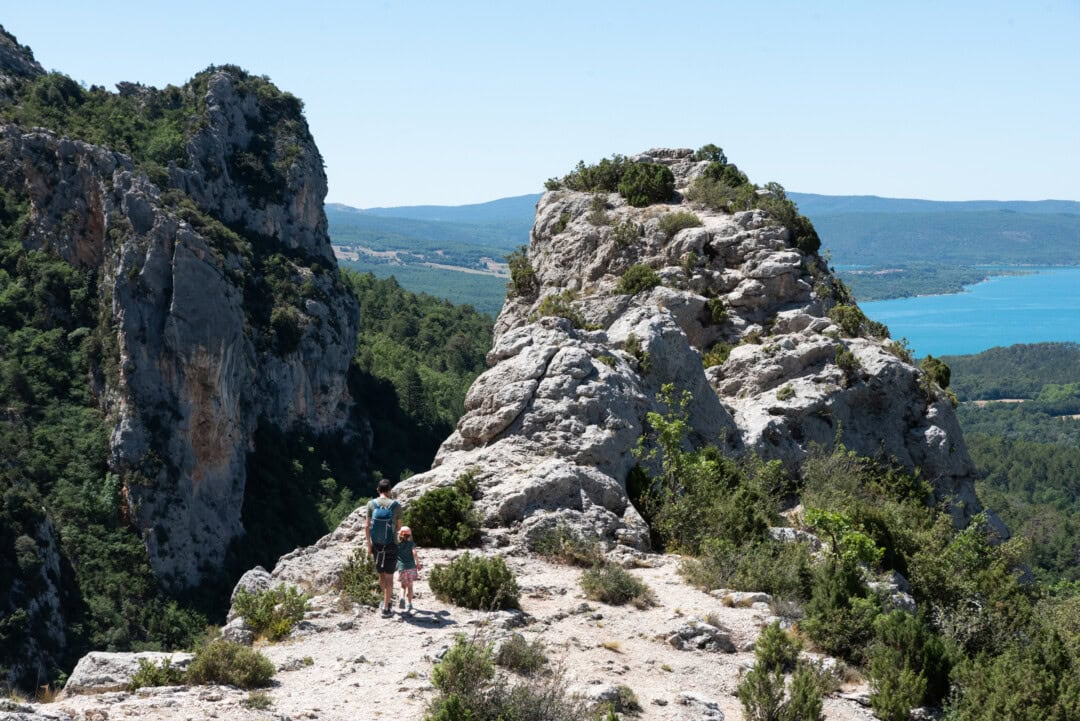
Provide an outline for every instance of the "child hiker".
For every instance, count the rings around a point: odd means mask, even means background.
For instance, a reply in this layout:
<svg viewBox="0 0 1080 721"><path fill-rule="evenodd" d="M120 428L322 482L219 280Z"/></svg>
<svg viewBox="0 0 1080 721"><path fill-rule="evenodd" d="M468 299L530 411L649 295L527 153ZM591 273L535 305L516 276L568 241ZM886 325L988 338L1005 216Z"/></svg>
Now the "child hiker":
<svg viewBox="0 0 1080 721"><path fill-rule="evenodd" d="M403 594L400 604L408 613L413 610L413 597L414 593L413 582L419 578L419 571L421 567L416 551L416 545L412 539L411 529L407 526L402 526L399 531L398 544L397 571Z"/></svg>

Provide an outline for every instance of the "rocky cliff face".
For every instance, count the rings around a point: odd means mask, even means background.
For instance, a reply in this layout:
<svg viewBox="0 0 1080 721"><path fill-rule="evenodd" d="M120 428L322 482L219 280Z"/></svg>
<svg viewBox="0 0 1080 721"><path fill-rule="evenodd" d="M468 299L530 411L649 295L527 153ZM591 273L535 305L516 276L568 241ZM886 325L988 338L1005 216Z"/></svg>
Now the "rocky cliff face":
<svg viewBox="0 0 1080 721"><path fill-rule="evenodd" d="M688 420L698 440L784 462L795 473L815 444L829 446L836 438L861 455L893 459L929 479L938 498L949 498L958 524L980 509L973 488L974 469L947 397L888 340L848 335L828 314L844 294L820 257L796 250L789 230L758 209L727 215L681 201L640 208L631 207L618 194L548 191L539 202L527 257L536 276L536 292L510 297L497 320L488 369L469 390L465 415L440 450L433 469L398 486L406 498L471 471L479 478L481 512L493 535L519 539L560 522L636 547L647 544L647 528L627 497L625 483L647 412L667 410L656 398L665 383L693 394ZM651 150L635 159L665 164L673 171L680 197L709 163L694 161L690 150ZM630 295L620 289L619 280L635 265L646 265L659 275L661 285ZM693 211L701 224L668 234L664 218L677 211Z"/></svg>
<svg viewBox="0 0 1080 721"><path fill-rule="evenodd" d="M121 477L130 518L144 537L155 573L173 587L192 585L222 564L229 543L240 534L246 458L257 423L322 432L344 428L352 402L345 385L359 322L356 303L339 282L321 207L327 189L321 158L302 117L300 103L266 82L230 67L203 72L173 95L196 109L185 126L181 153L151 180L143 166L110 149L15 125L0 125L0 180L30 206L23 245L52 251L96 277L99 297L98 372L92 382L112 425L110 469ZM41 69L10 58L7 45L0 43L4 77L26 77ZM158 91L129 85L121 90L152 101Z"/></svg>

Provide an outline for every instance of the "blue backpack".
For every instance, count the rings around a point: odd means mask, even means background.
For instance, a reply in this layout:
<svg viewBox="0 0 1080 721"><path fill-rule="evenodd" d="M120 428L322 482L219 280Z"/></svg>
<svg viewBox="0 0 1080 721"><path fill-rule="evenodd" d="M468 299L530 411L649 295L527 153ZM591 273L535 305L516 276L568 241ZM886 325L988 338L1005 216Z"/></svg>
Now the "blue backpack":
<svg viewBox="0 0 1080 721"><path fill-rule="evenodd" d="M394 526L394 511L397 507L397 501L392 501L387 505L382 505L379 501L384 499L377 499L372 501L374 508L369 524L372 543L387 545L395 543Z"/></svg>

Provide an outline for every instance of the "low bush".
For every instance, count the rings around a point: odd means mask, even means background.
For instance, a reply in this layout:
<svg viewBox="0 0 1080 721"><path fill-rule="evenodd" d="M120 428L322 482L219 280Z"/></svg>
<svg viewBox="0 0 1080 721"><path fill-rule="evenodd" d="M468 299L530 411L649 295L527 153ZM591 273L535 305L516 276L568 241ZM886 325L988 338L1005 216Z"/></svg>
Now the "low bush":
<svg viewBox="0 0 1080 721"><path fill-rule="evenodd" d="M721 298L709 298L705 305L706 315L707 321L711 324L720 324L729 318L725 301Z"/></svg>
<svg viewBox="0 0 1080 721"><path fill-rule="evenodd" d="M444 566L437 566L431 571L429 582L431 589L439 599L469 608L489 610L518 607L519 590L515 577L501 556L490 557L472 556L467 552Z"/></svg>
<svg viewBox="0 0 1080 721"><path fill-rule="evenodd" d="M684 229L694 227L698 227L702 225L702 221L696 214L686 211L677 211L664 214L658 221L660 230L664 233L667 238L671 239L675 234Z"/></svg>
<svg viewBox="0 0 1080 721"><path fill-rule="evenodd" d="M302 620L307 607L308 597L300 592L296 587L282 584L274 588L255 593L242 588L238 592L233 603L234 608L258 636L274 641L278 640L287 635L298 622Z"/></svg>
<svg viewBox="0 0 1080 721"><path fill-rule="evenodd" d="M477 540L480 532L480 519L473 507L473 498L455 486L444 486L427 491L407 505L403 513L403 524L410 526L415 542L421 547L459 548Z"/></svg>
<svg viewBox="0 0 1080 721"><path fill-rule="evenodd" d="M768 540L759 543L739 545L720 539L707 539L698 558L686 560L680 567L680 573L692 584L706 590L722 588L744 591L758 591L768 593L775 598L795 600L809 598L813 578L812 553L806 543L784 543Z"/></svg>
<svg viewBox="0 0 1080 721"><path fill-rule="evenodd" d="M637 241L642 235L644 230L643 226L632 219L628 217L612 227L612 237L617 246L625 247Z"/></svg>
<svg viewBox="0 0 1080 721"><path fill-rule="evenodd" d="M804 664L800 664L793 675L785 697L785 686L783 672L777 667L771 668L759 660L743 678L735 692L743 707L745 718L749 721L822 721L822 694L813 670Z"/></svg>
<svg viewBox="0 0 1080 721"><path fill-rule="evenodd" d="M379 584L377 571L373 558L362 548L358 548L353 553L343 569L338 581L338 587L341 594L346 598L359 604L374 607L380 603L383 597Z"/></svg>
<svg viewBox="0 0 1080 721"><path fill-rule="evenodd" d="M810 639L823 651L860 665L865 661L866 650L874 636L873 622L881 610L879 601L870 595L857 565L834 557L827 560L816 572L809 601L805 607L806 616L800 626Z"/></svg>
<svg viewBox="0 0 1080 721"><path fill-rule="evenodd" d="M624 684L619 684L617 688L619 696L619 707L623 713L636 714L643 710L639 700L632 688Z"/></svg>
<svg viewBox="0 0 1080 721"><path fill-rule="evenodd" d="M631 205L637 207L644 207L653 203L665 202L671 199L675 190L675 181L672 171L665 165L650 163L632 162L627 164L618 185L617 190L627 201Z"/></svg>
<svg viewBox="0 0 1080 721"><path fill-rule="evenodd" d="M911 709L918 706L938 706L947 694L951 663L942 640L918 618L903 611L895 610L874 620L874 642L868 653L867 673L871 688L870 701L876 715L886 721L905 721Z"/></svg>
<svg viewBox="0 0 1080 721"><path fill-rule="evenodd" d="M802 648L802 641L781 628L778 620L763 628L754 648L756 660L770 668L778 668L786 672L794 669L800 652Z"/></svg>
<svg viewBox="0 0 1080 721"><path fill-rule="evenodd" d="M593 718L595 714L585 701L569 693L563 676L558 673L535 675L522 682L510 684L506 677L496 674L489 645L459 636L432 673L432 682L439 694L428 707L424 721L579 721Z"/></svg>
<svg viewBox="0 0 1080 721"><path fill-rule="evenodd" d="M555 562L586 567L590 567L602 562L603 556L599 542L594 538L587 538L564 525L558 525L556 528L538 535L531 545L533 551L542 557Z"/></svg>
<svg viewBox="0 0 1080 721"><path fill-rule="evenodd" d="M654 269L646 265L637 264L630 267L619 280L616 289L616 293L621 294L633 295L660 285L661 281L659 276Z"/></svg>
<svg viewBox="0 0 1080 721"><path fill-rule="evenodd" d="M544 643L539 639L529 642L519 634L514 634L505 640L499 647L494 659L495 664L515 672L528 675L536 672L542 669L548 661Z"/></svg>
<svg viewBox="0 0 1080 721"><path fill-rule="evenodd" d="M537 317L561 317L569 320L574 328L585 328L587 324L583 316L573 307L573 302L576 298L576 294L571 288L561 292L545 296L538 307L536 313Z"/></svg>
<svg viewBox="0 0 1080 721"><path fill-rule="evenodd" d="M584 572L580 580L580 585L588 598L613 605L622 605L630 603L639 608L645 608L655 604L655 596L648 586L620 566L610 563L602 563Z"/></svg>
<svg viewBox="0 0 1080 721"><path fill-rule="evenodd" d="M273 663L263 654L249 647L233 643L219 638L205 643L197 648L194 659L187 673L187 683L199 685L219 684L235 686L244 689L264 687L269 686L275 671Z"/></svg>
<svg viewBox="0 0 1080 721"><path fill-rule="evenodd" d="M844 334L849 337L870 336L877 338L884 339L889 337L889 329L880 322L869 320L857 305L839 304L830 309L828 315L830 320L839 326Z"/></svg>
<svg viewBox="0 0 1080 721"><path fill-rule="evenodd" d="M128 685L128 691L133 692L142 687L152 687L180 685L185 682L186 674L178 668L172 666L171 658L164 658L160 665L146 659L140 659L139 664Z"/></svg>
<svg viewBox="0 0 1080 721"><path fill-rule="evenodd" d="M506 257L510 272L510 280L507 286L507 292L510 297L531 297L539 291L539 281L528 257L528 247L523 245L512 252Z"/></svg>
<svg viewBox="0 0 1080 721"><path fill-rule="evenodd" d="M858 370L862 368L862 364L852 351L842 344L838 344L836 348L834 356L834 362L843 373L846 381L851 382L854 378Z"/></svg>
<svg viewBox="0 0 1080 721"><path fill-rule="evenodd" d="M707 368L722 365L726 362L734 346L726 343L716 343L707 351L702 356L703 365Z"/></svg>
<svg viewBox="0 0 1080 721"><path fill-rule="evenodd" d="M607 198L605 193L597 193L593 195L590 204L590 211L587 217L587 221L594 226L600 226L609 225L611 221L607 213Z"/></svg>

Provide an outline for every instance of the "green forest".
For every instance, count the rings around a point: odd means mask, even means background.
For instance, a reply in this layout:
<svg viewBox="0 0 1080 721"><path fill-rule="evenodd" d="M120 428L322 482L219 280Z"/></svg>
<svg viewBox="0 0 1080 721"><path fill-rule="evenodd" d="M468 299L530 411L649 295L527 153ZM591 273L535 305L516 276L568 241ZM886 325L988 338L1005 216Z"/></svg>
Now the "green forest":
<svg viewBox="0 0 1080 721"><path fill-rule="evenodd" d="M837 274L849 288L856 299L863 302L887 299L962 292L964 286L975 284L991 276L1016 274L1024 271L979 268L967 266L949 266L925 263L913 263L900 266L866 269L838 269Z"/></svg>
<svg viewBox="0 0 1080 721"><path fill-rule="evenodd" d="M961 402L958 414L970 452L981 474L977 489L985 504L994 509L1018 536L1030 542L1032 568L1047 582L1080 581L1080 440L1080 408L1080 346L1074 343L1042 343L994 348L976 355L942 357L952 370L952 387ZM1006 398L1023 402L993 402Z"/></svg>

